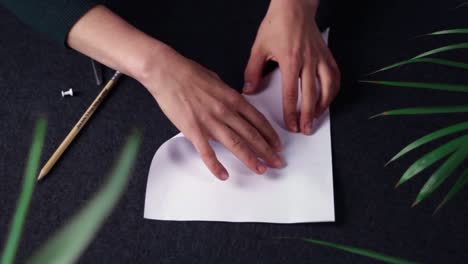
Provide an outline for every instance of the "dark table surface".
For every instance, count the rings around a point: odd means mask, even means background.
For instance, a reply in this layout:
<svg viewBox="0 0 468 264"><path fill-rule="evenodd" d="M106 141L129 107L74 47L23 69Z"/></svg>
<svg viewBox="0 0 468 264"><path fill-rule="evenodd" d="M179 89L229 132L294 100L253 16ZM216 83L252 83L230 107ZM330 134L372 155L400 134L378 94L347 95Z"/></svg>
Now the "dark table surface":
<svg viewBox="0 0 468 264"><path fill-rule="evenodd" d="M467 35L412 39L417 35L441 29L466 27L468 7L453 9L463 1L372 1L344 1L333 8L330 16L325 16L332 27L330 45L342 70L342 92L332 106L332 134L336 216L336 223L295 224L291 225L271 224L151 221L142 218L148 169L156 149L177 131L161 112L148 92L136 81L126 77L112 93L44 182L38 185L34 194L18 255L18 261L22 262L56 229L84 204L103 182L131 128L136 127L144 131L144 140L130 184L119 204L82 257L80 263L374 263L369 259L293 240L277 240L276 236L311 237L367 248L425 263L465 263L468 257L466 225L468 221L468 191L463 191L436 215L432 215L434 209L456 178L452 176L434 196L415 208L409 207L430 173L424 173L395 191L393 186L404 170L418 157L436 145L432 144L385 168L383 164L406 144L429 132L466 119L466 115L455 115L382 118L368 121L370 115L393 108L427 105L464 104L468 98L465 94L363 85L357 82L367 72L441 45L466 41ZM99 91L94 83L89 59L72 51L63 49L26 27L4 9L0 9L0 194L0 237L3 241L18 197L24 164L34 123L39 114L47 114L49 124L42 162L46 160ZM142 1L114 1L110 6L140 28L167 42L187 56L218 72L223 79L235 88L242 86L242 74L257 27L267 7L268 1L187 1L151 5ZM466 71L420 64L408 66L371 77L377 79L468 83ZM455 51L442 55L462 62L468 56L467 51ZM73 87L77 93L76 97L62 99L59 91Z"/></svg>

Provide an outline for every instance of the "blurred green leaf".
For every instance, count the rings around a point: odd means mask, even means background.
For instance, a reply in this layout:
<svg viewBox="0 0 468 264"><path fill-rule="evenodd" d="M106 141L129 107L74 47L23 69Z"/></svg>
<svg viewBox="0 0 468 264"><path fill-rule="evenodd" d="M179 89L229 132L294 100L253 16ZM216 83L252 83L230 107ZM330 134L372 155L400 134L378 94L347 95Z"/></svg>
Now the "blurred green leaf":
<svg viewBox="0 0 468 264"><path fill-rule="evenodd" d="M464 140L458 150L451 155L431 176L422 188L417 196L413 206L418 204L425 199L444 182L446 178L447 178L461 165L464 160L468 158L468 140Z"/></svg>
<svg viewBox="0 0 468 264"><path fill-rule="evenodd" d="M407 153L425 144L442 137L455 133L465 130L468 130L468 122L461 122L463 123L458 123L433 132L426 135L416 140L404 148L388 161L386 165L396 160Z"/></svg>
<svg viewBox="0 0 468 264"><path fill-rule="evenodd" d="M302 240L309 243L316 244L332 248L351 253L363 256L377 260L387 263L396 264L412 264L417 263L399 258L386 255L373 251L365 249L347 246L329 242L325 241L307 238L303 238Z"/></svg>
<svg viewBox="0 0 468 264"><path fill-rule="evenodd" d="M403 87L420 88L425 89L429 89L445 91L462 92L468 92L468 85L460 85L441 83L437 83L415 82L411 82L389 81L379 81L363 80L359 82L367 83L384 85L388 86Z"/></svg>
<svg viewBox="0 0 468 264"><path fill-rule="evenodd" d="M405 172L397 184L396 187L412 178L414 176L422 171L431 165L452 153L457 150L464 141L468 140L468 136L462 136L451 141L439 147L425 155L412 164Z"/></svg>
<svg viewBox="0 0 468 264"><path fill-rule="evenodd" d="M71 221L56 232L49 241L42 246L33 256L28 263L66 264L75 262L91 241L104 222L105 218L110 214L113 208L117 203L127 184L131 170L135 161L140 143L141 137L138 131L134 130L129 137L125 146L107 181L97 194L93 198L78 214L73 217Z"/></svg>
<svg viewBox="0 0 468 264"><path fill-rule="evenodd" d="M439 35L456 34L468 34L468 28L457 28L459 29L454 29L442 30L434 32L425 35L430 36Z"/></svg>
<svg viewBox="0 0 468 264"><path fill-rule="evenodd" d="M13 263L21 236L21 234L32 196L35 184L35 179L39 166L40 158L45 137L47 124L45 118L39 118L36 122L32 143L30 147L27 163L25 169L21 192L13 218L6 243L0 261L1 264L9 264Z"/></svg>
<svg viewBox="0 0 468 264"><path fill-rule="evenodd" d="M382 116L401 115L412 115L431 114L454 113L464 113L468 112L468 105L461 105L457 106L422 107L406 108L390 110L373 116L369 119L371 119Z"/></svg>
<svg viewBox="0 0 468 264"><path fill-rule="evenodd" d="M436 209L436 212L450 200L461 190L468 181L468 169L466 169L462 174L462 176L461 176L450 190L448 194L444 197L443 201L440 203Z"/></svg>

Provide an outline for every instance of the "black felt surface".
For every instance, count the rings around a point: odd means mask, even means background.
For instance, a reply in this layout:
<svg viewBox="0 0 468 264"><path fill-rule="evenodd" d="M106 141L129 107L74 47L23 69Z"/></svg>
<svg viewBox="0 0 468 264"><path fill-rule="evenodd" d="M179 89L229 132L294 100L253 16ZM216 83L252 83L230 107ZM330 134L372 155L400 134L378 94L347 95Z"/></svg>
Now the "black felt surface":
<svg viewBox="0 0 468 264"><path fill-rule="evenodd" d="M424 173L395 191L393 186L405 168L420 155L436 145L432 143L385 169L382 165L395 153L415 138L442 127L466 119L466 115L456 115L367 119L373 114L393 108L423 105L464 104L468 98L466 94L421 91L416 89L388 88L357 83L367 72L441 45L466 41L468 36L437 37L413 39L416 35L446 28L466 27L468 8L452 9L463 1L372 1L346 1L335 8L329 22L333 25L330 45L342 70L343 79L342 92L332 107L332 133L336 215L337 223L283 225L275 224L184 222L149 221L142 218L147 174L153 154L162 143L178 132L161 112L148 92L134 80L125 78L112 93L48 177L36 189L18 254L18 262L22 262L56 229L78 210L102 183L131 127L138 127L144 131L143 145L129 187L118 206L82 257L79 263L375 263L365 258L297 241L274 239L279 236L310 237L363 247L426 263L465 263L468 256L467 246L468 191L464 191L436 215L432 217L433 209L456 178L452 177L432 198L411 210L410 205L429 174ZM47 114L49 125L42 161L46 160L99 91L94 83L89 59L70 51L61 49L25 27L4 9L0 9L0 202L0 236L3 242L19 191L23 168L35 119L40 114ZM246 1L171 1L172 3L148 4L143 1L122 1L113 3L112 7L140 28L172 45L183 53L215 71L232 86L238 88L242 85L242 72L257 28L269 1ZM409 66L372 76L377 79L468 83L465 71L421 64ZM468 56L467 51L445 53L444 57L462 61ZM79 93L75 97L62 99L59 92L71 87Z"/></svg>

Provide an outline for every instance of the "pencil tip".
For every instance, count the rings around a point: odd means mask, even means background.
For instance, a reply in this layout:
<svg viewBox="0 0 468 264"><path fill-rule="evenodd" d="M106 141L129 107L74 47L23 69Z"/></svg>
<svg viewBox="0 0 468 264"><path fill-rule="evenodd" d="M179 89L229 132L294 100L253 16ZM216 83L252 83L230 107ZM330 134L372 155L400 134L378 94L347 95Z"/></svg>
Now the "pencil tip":
<svg viewBox="0 0 468 264"><path fill-rule="evenodd" d="M37 178L38 183L43 177L45 177L46 173L42 170L41 170Z"/></svg>

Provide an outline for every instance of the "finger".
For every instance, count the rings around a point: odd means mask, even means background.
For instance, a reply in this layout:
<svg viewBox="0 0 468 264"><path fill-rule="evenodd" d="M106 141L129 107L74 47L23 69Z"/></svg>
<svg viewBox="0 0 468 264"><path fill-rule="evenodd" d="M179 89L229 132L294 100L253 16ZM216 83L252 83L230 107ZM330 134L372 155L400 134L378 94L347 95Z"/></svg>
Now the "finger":
<svg viewBox="0 0 468 264"><path fill-rule="evenodd" d="M270 145L261 133L253 126L249 122L239 115L233 115L225 119L225 121L230 128L240 135L254 152L269 165L276 168L279 168L283 166L283 162L280 157L277 153Z"/></svg>
<svg viewBox="0 0 468 264"><path fill-rule="evenodd" d="M195 140L194 139L193 143L202 160L207 167L211 172L214 175L221 180L227 180L229 176L227 171L225 168L218 160L215 153L212 148L209 144L207 138L200 137Z"/></svg>
<svg viewBox="0 0 468 264"><path fill-rule="evenodd" d="M269 122L262 113L261 113L241 96L237 98L233 97L234 99L233 105L240 115L244 117L263 137L272 148L277 152L281 151L282 147L281 141L278 135Z"/></svg>
<svg viewBox="0 0 468 264"><path fill-rule="evenodd" d="M340 88L340 72L333 58L326 60L319 60L317 68L317 73L321 88L321 94L319 102L317 106L316 116L320 116L329 106L338 93Z"/></svg>
<svg viewBox="0 0 468 264"><path fill-rule="evenodd" d="M257 49L252 49L250 57L244 73L244 83L243 92L247 94L251 94L258 90L261 81L263 69L266 62L266 56L262 53L256 50Z"/></svg>
<svg viewBox="0 0 468 264"><path fill-rule="evenodd" d="M301 102L301 106L300 125L302 133L306 135L311 135L313 132L313 122L314 120L317 101L316 78L316 65L314 61L305 65L302 71L301 76L302 93Z"/></svg>
<svg viewBox="0 0 468 264"><path fill-rule="evenodd" d="M213 134L216 139L221 143L239 159L247 167L254 172L258 174L262 174L267 171L267 167L260 161L257 158L254 154L248 147L245 142L241 137L228 127L224 125L220 125Z"/></svg>
<svg viewBox="0 0 468 264"><path fill-rule="evenodd" d="M282 76L282 81L283 89L282 87L283 105L283 116L286 128L293 132L299 132L298 124L297 111L298 89L299 72L300 66L297 60L285 59L287 60L280 61L280 69Z"/></svg>

